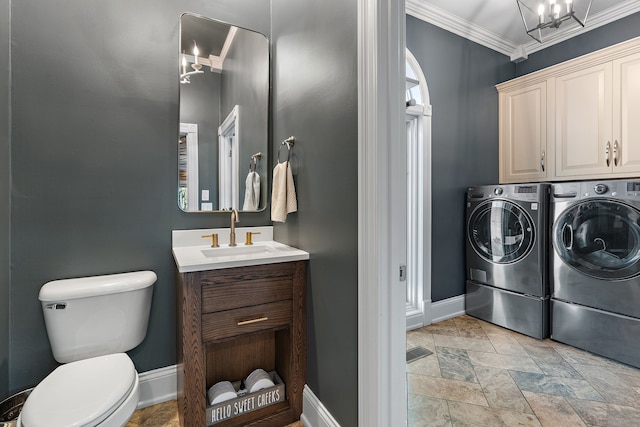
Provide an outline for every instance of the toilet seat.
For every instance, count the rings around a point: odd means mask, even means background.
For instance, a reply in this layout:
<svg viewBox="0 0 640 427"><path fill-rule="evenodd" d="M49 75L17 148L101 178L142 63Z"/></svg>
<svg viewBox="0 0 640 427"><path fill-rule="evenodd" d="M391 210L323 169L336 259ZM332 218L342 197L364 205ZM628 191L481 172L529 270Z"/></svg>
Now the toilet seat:
<svg viewBox="0 0 640 427"><path fill-rule="evenodd" d="M59 366L33 389L26 402L20 415L20 426L25 427L94 427L103 422L129 398L133 390L137 395L138 378L132 361L125 353L118 353L77 361Z"/></svg>

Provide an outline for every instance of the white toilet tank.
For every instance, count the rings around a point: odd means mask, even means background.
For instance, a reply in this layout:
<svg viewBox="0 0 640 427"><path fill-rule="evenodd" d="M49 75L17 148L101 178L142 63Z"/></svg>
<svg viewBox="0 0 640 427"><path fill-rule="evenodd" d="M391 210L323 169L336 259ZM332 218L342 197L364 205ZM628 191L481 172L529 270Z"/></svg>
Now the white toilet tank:
<svg viewBox="0 0 640 427"><path fill-rule="evenodd" d="M54 357L60 364L102 355L128 351L140 344L146 335L153 291L153 285L158 278L152 270L127 273L59 280L48 282L41 288L39 296L44 314L47 332Z"/></svg>

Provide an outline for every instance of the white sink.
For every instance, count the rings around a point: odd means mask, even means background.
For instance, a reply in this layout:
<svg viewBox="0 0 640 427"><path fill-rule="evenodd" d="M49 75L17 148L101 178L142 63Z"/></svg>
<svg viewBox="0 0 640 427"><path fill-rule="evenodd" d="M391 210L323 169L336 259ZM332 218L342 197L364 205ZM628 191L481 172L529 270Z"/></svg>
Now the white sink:
<svg viewBox="0 0 640 427"><path fill-rule="evenodd" d="M232 247L228 246L229 238L229 229L174 230L172 234L172 251L179 272L183 273L246 266L303 260L309 259L309 254L299 249L274 241L272 235L272 227L237 227L236 232L237 246ZM218 234L220 247L214 248L210 246L210 239L202 237L214 233ZM248 231L261 233L253 236L254 245L244 245L245 235Z"/></svg>
<svg viewBox="0 0 640 427"><path fill-rule="evenodd" d="M205 257L214 258L234 257L261 254L266 254L274 251L274 249L268 245L264 245L260 243L249 246L221 247L216 248L202 249L201 251Z"/></svg>

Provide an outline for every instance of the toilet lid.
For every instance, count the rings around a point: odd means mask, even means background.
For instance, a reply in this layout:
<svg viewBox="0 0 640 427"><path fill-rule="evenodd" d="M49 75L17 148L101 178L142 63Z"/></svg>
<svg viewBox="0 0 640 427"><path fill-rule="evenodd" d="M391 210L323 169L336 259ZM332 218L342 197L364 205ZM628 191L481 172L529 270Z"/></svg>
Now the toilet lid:
<svg viewBox="0 0 640 427"><path fill-rule="evenodd" d="M21 413L21 424L26 427L73 427L77 426L87 427L96 426L112 413L125 399L134 386L137 374L130 358L124 352L82 360L61 365L36 386L27 399Z"/></svg>

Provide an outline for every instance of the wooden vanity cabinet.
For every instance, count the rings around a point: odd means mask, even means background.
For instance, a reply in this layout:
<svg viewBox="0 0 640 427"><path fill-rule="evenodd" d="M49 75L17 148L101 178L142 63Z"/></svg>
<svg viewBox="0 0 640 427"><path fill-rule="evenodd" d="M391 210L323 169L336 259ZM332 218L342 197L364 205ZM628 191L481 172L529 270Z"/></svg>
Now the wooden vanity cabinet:
<svg viewBox="0 0 640 427"><path fill-rule="evenodd" d="M222 380L237 381L245 378L255 369L260 368L278 373L285 385L286 400L215 424L222 427L237 426L282 426L299 420L302 410L302 393L306 378L306 261L291 262L185 273L178 273L177 290L178 406L181 426L188 427L206 426L207 390L214 384Z"/></svg>

